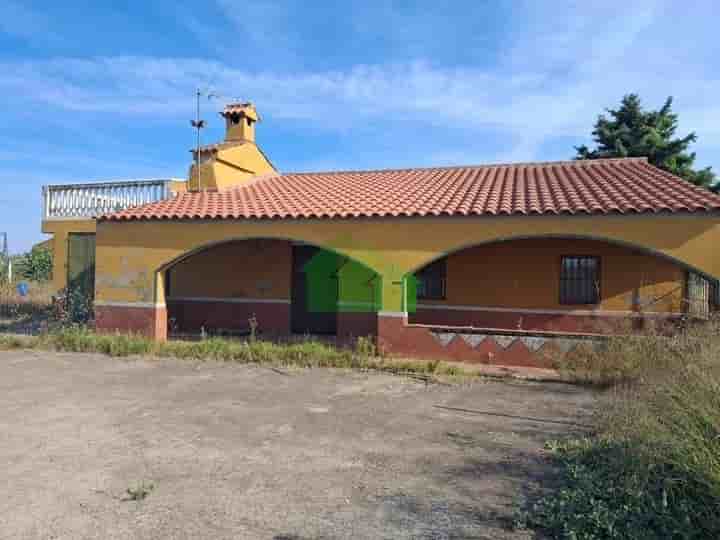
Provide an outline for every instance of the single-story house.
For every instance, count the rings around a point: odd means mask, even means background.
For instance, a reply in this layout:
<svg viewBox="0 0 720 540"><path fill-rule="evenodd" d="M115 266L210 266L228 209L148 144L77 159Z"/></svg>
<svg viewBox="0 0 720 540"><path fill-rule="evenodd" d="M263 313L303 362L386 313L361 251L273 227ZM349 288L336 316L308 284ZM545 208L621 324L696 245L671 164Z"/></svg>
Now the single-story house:
<svg viewBox="0 0 720 540"><path fill-rule="evenodd" d="M462 359L469 361L542 365L548 352L557 355L584 340L602 334L627 331L649 321L665 322L687 317L704 318L719 305L720 258L720 197L650 165L644 158L281 174L255 143L255 126L259 118L252 103L225 106L226 140L194 150L188 179L45 187L44 231L54 234L56 288L65 288L77 272L94 264L95 325L102 331L138 332L162 341L174 333L244 330L252 317L264 335L331 334L339 338L371 336L385 352L406 356Z"/></svg>

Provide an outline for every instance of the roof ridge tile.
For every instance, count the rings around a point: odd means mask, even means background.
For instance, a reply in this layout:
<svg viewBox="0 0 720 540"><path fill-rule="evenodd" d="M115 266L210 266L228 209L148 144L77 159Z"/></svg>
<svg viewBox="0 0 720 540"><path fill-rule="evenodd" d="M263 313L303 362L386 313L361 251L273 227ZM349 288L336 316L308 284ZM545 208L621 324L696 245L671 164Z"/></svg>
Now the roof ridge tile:
<svg viewBox="0 0 720 540"><path fill-rule="evenodd" d="M544 166L553 165L592 166L604 163L613 162L633 162L648 163L648 157L623 157L617 158L577 159L546 161L510 162L496 162L465 165L432 166L420 167L406 167L371 169L337 169L325 171L289 171L280 173L285 176L326 175L349 174L356 173L360 174L371 173L384 173L414 171L449 170L450 169L477 169L490 168Z"/></svg>

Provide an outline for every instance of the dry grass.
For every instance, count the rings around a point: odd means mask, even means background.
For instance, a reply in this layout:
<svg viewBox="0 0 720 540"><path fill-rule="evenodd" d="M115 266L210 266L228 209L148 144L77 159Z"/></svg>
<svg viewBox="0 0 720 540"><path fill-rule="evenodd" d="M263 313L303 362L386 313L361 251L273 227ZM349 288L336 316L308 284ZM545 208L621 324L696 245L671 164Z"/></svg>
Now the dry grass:
<svg viewBox="0 0 720 540"><path fill-rule="evenodd" d="M630 445L646 455L658 459L678 470L691 475L720 503L720 319L706 325L693 327L671 338L650 338L647 345L639 349L634 343L624 356L627 360L629 376L614 385L607 393L604 406L599 414L599 427L604 437Z"/></svg>
<svg viewBox="0 0 720 540"><path fill-rule="evenodd" d="M16 283L0 282L0 332L7 331L18 333L31 333L41 326L45 325L49 319L52 308L52 286L50 282L28 282L28 293L25 297L18 295Z"/></svg>
<svg viewBox="0 0 720 540"><path fill-rule="evenodd" d="M564 471L565 485L538 504L530 514L529 523L559 538L637 538L644 539L675 538L720 539L720 321L716 320L703 325L695 325L672 336L650 335L609 339L603 348L578 354L563 371L577 380L606 387L598 410L595 433L587 438L556 443L551 450Z"/></svg>
<svg viewBox="0 0 720 540"><path fill-rule="evenodd" d="M28 294L23 297L17 291L17 283L9 283L3 280L0 284L0 317L9 318L26 315L43 314L47 312L51 306L52 300L52 284L49 282L28 282Z"/></svg>
<svg viewBox="0 0 720 540"><path fill-rule="evenodd" d="M0 335L0 350L33 349L75 352L94 352L119 357L138 355L199 360L206 360L302 367L326 367L368 369L394 373L420 374L432 377L477 377L472 371L466 371L456 365L438 361L414 361L385 358L378 355L371 340L359 337L353 348L341 348L311 339L288 343L277 343L253 339L240 340L214 337L197 341L180 341L158 342L143 337L124 334L99 334L80 326L68 326L34 336Z"/></svg>
<svg viewBox="0 0 720 540"><path fill-rule="evenodd" d="M608 388L630 383L640 383L644 380L653 380L676 372L679 368L700 363L707 366L714 363L720 350L720 341L714 338L720 330L720 318L704 323L695 323L671 332L664 328L660 331L653 328L646 329L643 333L612 336L605 338L595 346L584 348L563 358L555 367L566 379L579 383L584 383Z"/></svg>

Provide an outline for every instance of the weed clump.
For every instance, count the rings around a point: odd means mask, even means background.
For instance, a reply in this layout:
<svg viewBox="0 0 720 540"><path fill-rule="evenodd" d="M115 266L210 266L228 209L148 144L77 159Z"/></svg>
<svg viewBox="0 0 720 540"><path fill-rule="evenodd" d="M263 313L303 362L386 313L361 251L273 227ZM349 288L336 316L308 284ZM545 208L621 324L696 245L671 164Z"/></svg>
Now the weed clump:
<svg viewBox="0 0 720 540"><path fill-rule="evenodd" d="M143 481L135 485L128 487L126 490L126 497L122 500L129 501L142 501L153 491L155 487L154 483L150 482Z"/></svg>
<svg viewBox="0 0 720 540"><path fill-rule="evenodd" d="M565 369L579 380L605 387L595 421L594 431L586 437L553 443L549 448L551 457L559 467L562 485L544 497L523 515L523 522L556 538L579 539L713 539L720 538L720 346L719 321L685 329L672 336L658 335L611 338L604 347L576 357Z"/></svg>

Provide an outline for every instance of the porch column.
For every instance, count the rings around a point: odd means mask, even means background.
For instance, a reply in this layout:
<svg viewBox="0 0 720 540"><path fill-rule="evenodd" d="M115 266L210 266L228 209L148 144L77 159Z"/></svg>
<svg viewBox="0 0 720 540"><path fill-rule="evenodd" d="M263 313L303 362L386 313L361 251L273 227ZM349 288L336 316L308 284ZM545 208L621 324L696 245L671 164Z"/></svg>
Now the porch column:
<svg viewBox="0 0 720 540"><path fill-rule="evenodd" d="M165 304L134 302L105 302L95 302L95 317L96 331L104 333L116 333L137 334L158 341L165 341L167 337L167 310Z"/></svg>
<svg viewBox="0 0 720 540"><path fill-rule="evenodd" d="M406 312L399 311L395 312L387 311L380 311L377 317L377 345L378 351L382 354L402 354L409 350L407 341L408 335L406 326L408 318Z"/></svg>
<svg viewBox="0 0 720 540"><path fill-rule="evenodd" d="M377 314L377 347L379 352L383 354L403 354L408 348L406 343L408 336L406 329L408 318L407 307L408 303L405 297L407 293L404 278L392 267L387 277L383 276L384 287L382 293L382 308Z"/></svg>
<svg viewBox="0 0 720 540"><path fill-rule="evenodd" d="M95 324L97 332L110 333L119 333L140 335L156 341L167 341L167 310L165 300L165 272L156 272L148 287L153 289L153 301L119 301L100 298L96 290L95 313Z"/></svg>

